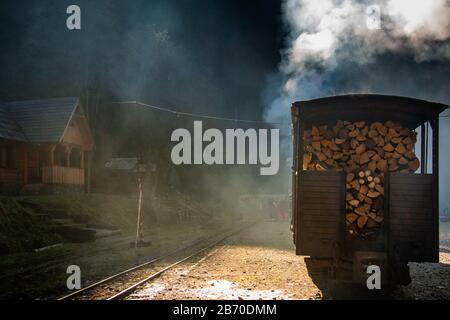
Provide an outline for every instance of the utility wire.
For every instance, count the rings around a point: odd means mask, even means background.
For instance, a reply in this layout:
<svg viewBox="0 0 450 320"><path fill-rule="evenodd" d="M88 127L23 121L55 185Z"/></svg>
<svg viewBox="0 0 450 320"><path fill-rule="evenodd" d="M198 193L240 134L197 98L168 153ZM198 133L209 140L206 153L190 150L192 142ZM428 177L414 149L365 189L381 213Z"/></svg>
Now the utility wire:
<svg viewBox="0 0 450 320"><path fill-rule="evenodd" d="M185 116L192 117L209 119L214 120L218 120L236 122L252 123L269 124L279 126L290 126L292 123L278 122L269 122L261 120L252 120L232 118L221 117L202 114L185 112L177 111L172 109L160 107L140 102L141 101L118 101L112 103L117 104L134 104L144 106L156 110L173 114L177 116ZM446 118L450 117L450 115L443 116L438 117L440 118Z"/></svg>
<svg viewBox="0 0 450 320"><path fill-rule="evenodd" d="M218 120L236 122L252 123L269 124L277 126L290 126L290 123L276 122L269 122L261 120L251 120L231 118L221 117L204 114L193 113L177 111L172 109L165 108L159 107L152 105L147 104L137 101L119 101L117 102L112 102L115 104L134 104L144 106L156 110L173 114L177 116L183 116L201 118L214 120Z"/></svg>

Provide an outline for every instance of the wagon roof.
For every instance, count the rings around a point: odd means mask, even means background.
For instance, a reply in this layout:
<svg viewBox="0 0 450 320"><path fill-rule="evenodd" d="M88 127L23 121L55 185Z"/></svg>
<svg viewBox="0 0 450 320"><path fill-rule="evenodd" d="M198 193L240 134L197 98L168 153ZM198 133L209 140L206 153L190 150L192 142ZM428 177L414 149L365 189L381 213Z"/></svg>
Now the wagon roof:
<svg viewBox="0 0 450 320"><path fill-rule="evenodd" d="M349 95L343 95L327 97L311 100L295 102L292 107L293 114L299 111L306 123L325 123L339 119L341 120L360 121L388 121L386 120L398 121L411 128L416 128L421 124L432 119L449 107L447 105L413 98L406 97L372 94L351 94Z"/></svg>

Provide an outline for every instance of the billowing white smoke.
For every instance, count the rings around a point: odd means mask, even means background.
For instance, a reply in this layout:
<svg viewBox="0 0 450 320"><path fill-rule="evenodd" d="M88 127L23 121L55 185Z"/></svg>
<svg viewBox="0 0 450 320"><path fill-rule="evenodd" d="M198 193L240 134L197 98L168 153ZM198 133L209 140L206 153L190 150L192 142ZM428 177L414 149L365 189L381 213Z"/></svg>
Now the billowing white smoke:
<svg viewBox="0 0 450 320"><path fill-rule="evenodd" d="M265 118L270 121L289 121L289 108L292 102L341 93L333 86L338 68L345 65L351 68L357 68L370 63L380 54L391 53L406 54L414 57L418 62L430 60L450 60L450 0L378 0L368 1L346 0L287 0L284 4L283 11L285 22L289 29L288 47L283 54L283 59L280 69L282 76L282 83L277 93L273 96L265 113ZM364 92L371 92L369 74L366 85L359 83ZM381 13L377 29L377 12ZM388 82L389 75L385 75Z"/></svg>

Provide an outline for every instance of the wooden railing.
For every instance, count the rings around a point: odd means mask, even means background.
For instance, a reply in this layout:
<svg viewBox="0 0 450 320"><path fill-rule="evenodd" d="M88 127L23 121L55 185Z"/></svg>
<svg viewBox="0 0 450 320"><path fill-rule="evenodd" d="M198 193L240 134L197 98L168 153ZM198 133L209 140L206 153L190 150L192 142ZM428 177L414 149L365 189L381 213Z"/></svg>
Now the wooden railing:
<svg viewBox="0 0 450 320"><path fill-rule="evenodd" d="M79 168L74 168L58 166L43 166L42 169L42 182L52 184L71 184L80 185L84 184L84 170Z"/></svg>

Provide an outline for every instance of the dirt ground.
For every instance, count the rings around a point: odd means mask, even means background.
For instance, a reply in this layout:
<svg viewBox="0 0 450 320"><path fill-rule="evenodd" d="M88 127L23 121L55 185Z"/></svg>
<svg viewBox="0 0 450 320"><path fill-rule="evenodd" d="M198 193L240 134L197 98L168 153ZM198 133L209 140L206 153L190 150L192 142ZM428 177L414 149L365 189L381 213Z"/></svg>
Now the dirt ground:
<svg viewBox="0 0 450 320"><path fill-rule="evenodd" d="M264 222L247 230L218 247L205 256L166 273L160 278L138 291L129 298L134 299L262 299L266 300L279 299L321 299L321 294L308 275L303 257L294 255L294 247L291 241L288 222Z"/></svg>
<svg viewBox="0 0 450 320"><path fill-rule="evenodd" d="M152 240L152 246L129 250L129 245L134 239L134 234L127 234L99 239L94 242L80 243L69 243L57 248L46 251L4 256L0 259L0 281L1 285L0 300L7 299L53 299L68 293L66 285L67 273L67 266L74 264L80 266L82 273L82 283L83 287L131 267L171 252L182 244L186 245L204 237L209 237L234 227L235 226L223 222L213 224L201 225L197 223L188 223L163 226L145 230L146 240Z"/></svg>
<svg viewBox="0 0 450 320"><path fill-rule="evenodd" d="M440 263L409 263L410 270L412 281L410 285L405 287L399 287L396 293L398 293L398 298L403 299L413 299L417 300L428 299L441 299L450 300L450 222L440 222L440 252L439 257Z"/></svg>
<svg viewBox="0 0 450 320"><path fill-rule="evenodd" d="M290 299L323 299L323 293L312 281L307 272L304 257L295 255L288 223L284 222L263 222L247 230L202 257L193 260L165 273L159 278L136 291L129 299L260 299L267 300ZM393 296L387 298L406 299L450 299L450 253L441 252L441 264L414 264L410 265L413 282L407 287L398 288Z"/></svg>

